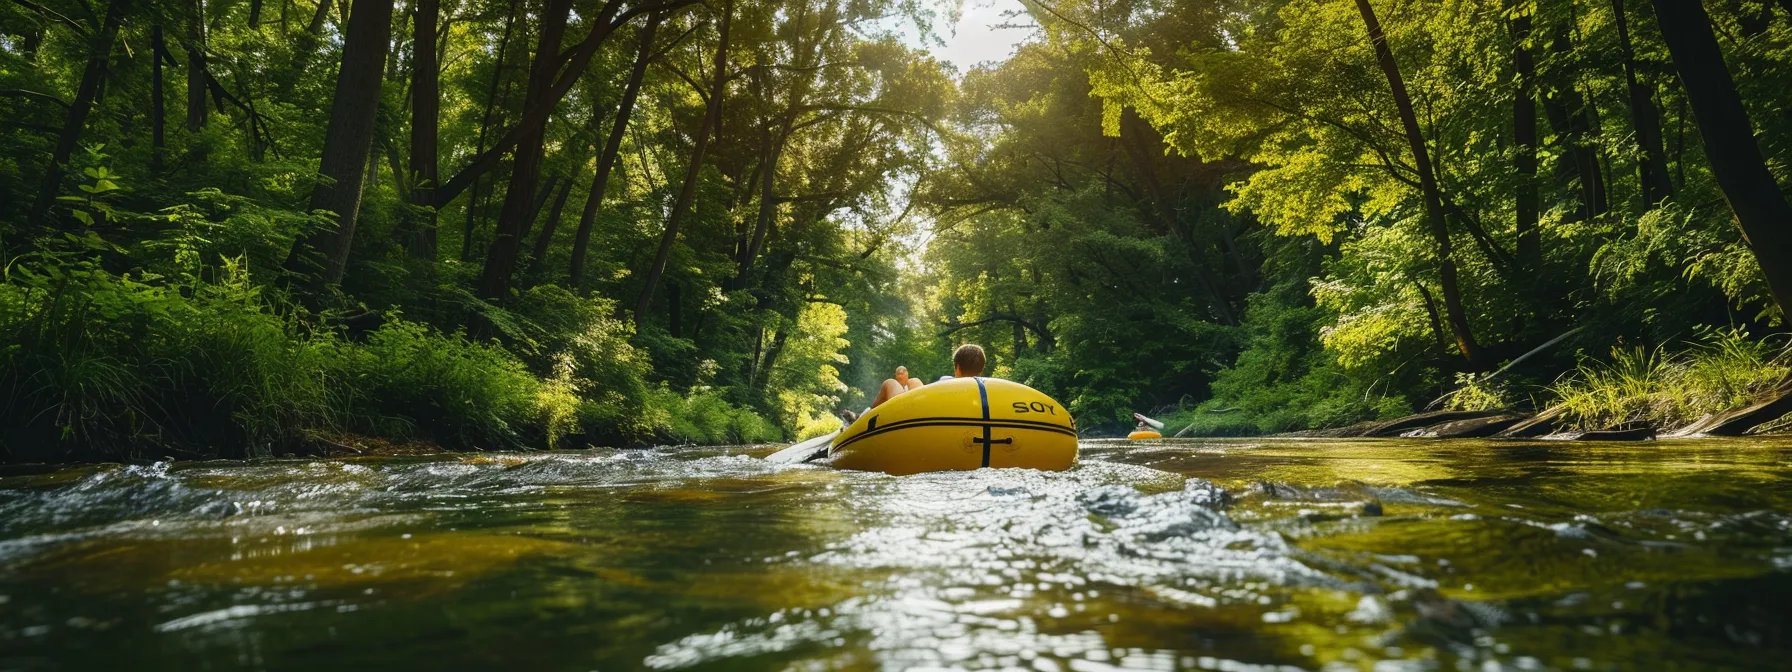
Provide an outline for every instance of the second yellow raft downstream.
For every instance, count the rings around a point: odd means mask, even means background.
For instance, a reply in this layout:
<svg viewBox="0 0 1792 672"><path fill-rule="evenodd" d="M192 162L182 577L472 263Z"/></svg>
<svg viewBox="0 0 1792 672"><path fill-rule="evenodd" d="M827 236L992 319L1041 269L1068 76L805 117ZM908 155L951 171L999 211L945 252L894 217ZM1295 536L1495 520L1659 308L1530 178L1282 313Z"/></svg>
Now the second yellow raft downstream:
<svg viewBox="0 0 1792 672"><path fill-rule="evenodd" d="M935 383L901 394L866 413L834 439L830 449L831 464L838 468L886 472L897 476L932 471L971 470L984 467L1064 470L1074 464L1078 452L1075 421L1062 405L1039 391L1012 381L988 378L956 378Z"/></svg>

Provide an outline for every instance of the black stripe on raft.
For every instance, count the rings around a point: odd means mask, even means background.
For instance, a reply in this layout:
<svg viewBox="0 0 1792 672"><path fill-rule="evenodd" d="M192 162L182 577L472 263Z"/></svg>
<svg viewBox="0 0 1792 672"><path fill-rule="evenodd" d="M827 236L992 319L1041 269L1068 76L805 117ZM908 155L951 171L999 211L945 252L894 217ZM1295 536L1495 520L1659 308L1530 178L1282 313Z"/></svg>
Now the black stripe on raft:
<svg viewBox="0 0 1792 672"><path fill-rule="evenodd" d="M882 431L918 423L936 424L941 421L954 421L974 425L982 424L983 420L959 416L934 416L930 417L913 418L867 427L865 431ZM1033 428L1049 431L1059 431L1074 434L1074 429L1064 424L1020 419L991 419L987 421L996 426Z"/></svg>
<svg viewBox="0 0 1792 672"><path fill-rule="evenodd" d="M930 418L903 421L848 437L833 445L833 450L837 451L861 439L880 434L918 426L954 426L976 428L999 428L1046 431L1073 437L1077 436L1075 432L1065 427L1040 423L1024 423L1012 421L993 420L986 423L980 420L965 418Z"/></svg>
<svg viewBox="0 0 1792 672"><path fill-rule="evenodd" d="M992 426L987 422L990 418L990 409L986 387L981 377L974 378L978 386L982 412L982 419L986 421L983 425L981 441L983 450L982 455L981 467L986 468L990 467L992 444Z"/></svg>

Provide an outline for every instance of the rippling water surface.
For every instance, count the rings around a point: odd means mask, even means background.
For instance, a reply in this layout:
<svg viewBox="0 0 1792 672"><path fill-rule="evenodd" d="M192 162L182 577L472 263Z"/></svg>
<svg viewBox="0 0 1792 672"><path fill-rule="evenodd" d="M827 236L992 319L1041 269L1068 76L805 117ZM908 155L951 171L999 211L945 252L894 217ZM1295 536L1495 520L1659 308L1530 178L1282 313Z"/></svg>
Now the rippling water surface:
<svg viewBox="0 0 1792 672"><path fill-rule="evenodd" d="M1761 669L1786 665L1792 641L1792 444L1783 439L1606 445L1352 440L1085 441L1081 465L1066 473L999 470L900 477L765 464L753 448L95 466L0 478L0 668L200 669L365 667L606 669L942 667L1056 669Z"/></svg>

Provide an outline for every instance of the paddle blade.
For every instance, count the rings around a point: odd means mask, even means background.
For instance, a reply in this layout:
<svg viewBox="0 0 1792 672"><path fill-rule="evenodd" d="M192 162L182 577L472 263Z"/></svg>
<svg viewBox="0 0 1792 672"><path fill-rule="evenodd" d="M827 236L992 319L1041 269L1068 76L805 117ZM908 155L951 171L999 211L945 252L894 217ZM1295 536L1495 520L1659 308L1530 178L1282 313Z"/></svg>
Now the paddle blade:
<svg viewBox="0 0 1792 672"><path fill-rule="evenodd" d="M818 454L825 454L834 438L839 436L840 430L820 436L795 444L766 457L767 461L777 464L795 464L808 461Z"/></svg>

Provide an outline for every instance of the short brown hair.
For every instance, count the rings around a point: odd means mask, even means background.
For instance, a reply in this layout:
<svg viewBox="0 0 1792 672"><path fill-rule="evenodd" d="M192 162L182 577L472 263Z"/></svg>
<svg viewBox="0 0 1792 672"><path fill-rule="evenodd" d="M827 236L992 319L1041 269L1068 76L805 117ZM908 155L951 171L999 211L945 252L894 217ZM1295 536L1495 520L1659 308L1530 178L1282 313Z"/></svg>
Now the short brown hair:
<svg viewBox="0 0 1792 672"><path fill-rule="evenodd" d="M969 376L981 376L986 364L986 357L984 351L980 346L973 344L966 344L957 348L953 355L953 361L956 376L960 371Z"/></svg>

